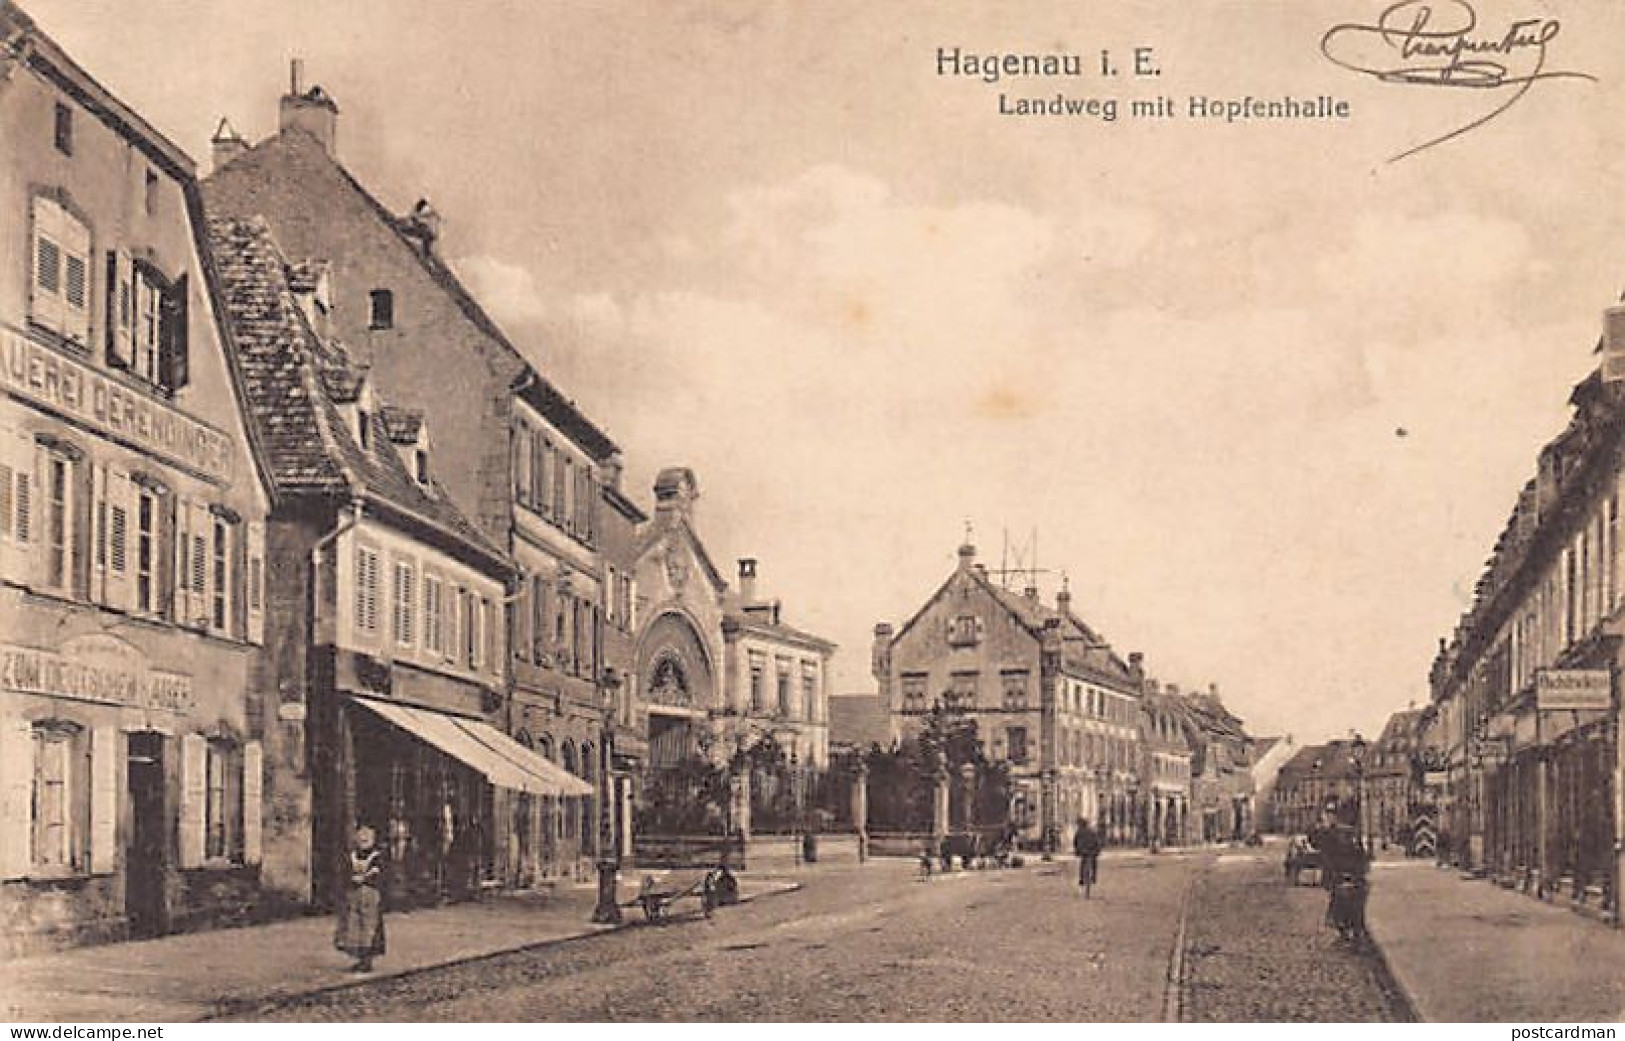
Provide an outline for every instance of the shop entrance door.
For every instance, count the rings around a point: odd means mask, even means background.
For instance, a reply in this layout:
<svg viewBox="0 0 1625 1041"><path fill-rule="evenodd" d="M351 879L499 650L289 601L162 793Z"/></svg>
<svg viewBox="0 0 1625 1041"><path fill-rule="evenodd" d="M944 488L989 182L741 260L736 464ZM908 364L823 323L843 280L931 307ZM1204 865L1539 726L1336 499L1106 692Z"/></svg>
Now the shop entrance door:
<svg viewBox="0 0 1625 1041"><path fill-rule="evenodd" d="M168 928L164 881L165 853L165 785L162 734L138 731L127 736L127 783L132 813L126 848L126 914L132 937L148 937L162 934Z"/></svg>

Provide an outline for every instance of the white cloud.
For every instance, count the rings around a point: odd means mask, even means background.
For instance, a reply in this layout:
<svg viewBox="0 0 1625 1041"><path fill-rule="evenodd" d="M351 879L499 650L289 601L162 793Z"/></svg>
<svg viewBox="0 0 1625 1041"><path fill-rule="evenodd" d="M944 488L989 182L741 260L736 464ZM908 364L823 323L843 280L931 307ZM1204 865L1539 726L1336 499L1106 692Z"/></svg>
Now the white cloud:
<svg viewBox="0 0 1625 1041"><path fill-rule="evenodd" d="M543 321L550 314L533 274L525 267L490 256L477 255L457 260L455 267L459 275L482 305L504 327L513 327Z"/></svg>

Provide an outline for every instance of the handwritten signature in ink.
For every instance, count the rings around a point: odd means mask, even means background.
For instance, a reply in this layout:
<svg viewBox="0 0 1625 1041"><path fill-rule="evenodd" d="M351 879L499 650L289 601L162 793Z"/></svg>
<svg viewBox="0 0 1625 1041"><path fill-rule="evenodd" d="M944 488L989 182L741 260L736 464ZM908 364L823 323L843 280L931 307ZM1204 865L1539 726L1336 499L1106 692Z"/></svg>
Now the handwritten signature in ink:
<svg viewBox="0 0 1625 1041"><path fill-rule="evenodd" d="M1596 82L1596 77L1586 73L1547 68L1547 47L1562 29L1556 18L1525 18L1512 21L1498 34L1480 32L1478 13L1464 0L1401 0L1384 10L1373 24L1343 23L1327 29L1320 42L1321 53L1337 66L1388 83L1509 93L1496 107L1473 121L1415 146L1391 158L1393 163L1482 127L1522 100L1538 81L1562 79Z"/></svg>

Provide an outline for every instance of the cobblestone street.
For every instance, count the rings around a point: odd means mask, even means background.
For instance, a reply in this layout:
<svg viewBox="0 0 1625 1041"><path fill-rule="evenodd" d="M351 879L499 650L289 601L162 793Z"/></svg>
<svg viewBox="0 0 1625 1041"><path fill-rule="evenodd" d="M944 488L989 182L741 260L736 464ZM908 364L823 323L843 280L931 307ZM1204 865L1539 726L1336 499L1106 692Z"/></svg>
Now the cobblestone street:
<svg viewBox="0 0 1625 1041"><path fill-rule="evenodd" d="M1149 1021L1173 1014L1189 1020L1392 1020L1408 1018L1402 1001L1392 996L1377 958L1344 950L1321 928L1322 890L1284 887L1273 854L1199 854L1107 858L1095 899L1085 901L1074 887L1071 860L1014 871L970 873L918 882L910 864L880 861L861 871L810 877L802 891L660 928L637 928L535 951L512 954L336 992L243 1018L278 1020L359 1020L596 1021L600 1020ZM1167 983L1184 907L1184 973L1176 1002Z"/></svg>
<svg viewBox="0 0 1625 1041"><path fill-rule="evenodd" d="M1380 960L1373 953L1353 951L1322 924L1327 897L1319 886L1285 886L1276 854L1235 853L1221 855L1195 881L1188 910L1180 998L1180 1019L1191 1022L1290 1021L1394 1022L1412 1019L1403 998L1395 993Z"/></svg>

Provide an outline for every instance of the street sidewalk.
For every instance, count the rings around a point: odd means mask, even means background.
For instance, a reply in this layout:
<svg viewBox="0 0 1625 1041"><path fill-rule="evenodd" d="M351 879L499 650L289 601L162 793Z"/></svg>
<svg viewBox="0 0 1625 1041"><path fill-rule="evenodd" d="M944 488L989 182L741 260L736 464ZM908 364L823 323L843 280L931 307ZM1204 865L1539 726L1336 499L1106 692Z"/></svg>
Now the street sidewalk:
<svg viewBox="0 0 1625 1041"><path fill-rule="evenodd" d="M1422 1020L1434 1022L1611 1022L1625 1019L1625 933L1552 904L1418 860L1380 860L1374 866L1368 909L1368 925L1395 978Z"/></svg>
<svg viewBox="0 0 1625 1041"><path fill-rule="evenodd" d="M12 1022L187 1022L231 1011L250 1010L296 997L526 948L547 945L638 924L643 916L635 907L626 913L623 927L595 925L588 921L596 901L596 885L561 885L552 893L494 895L484 900L386 915L387 951L370 975L349 973L350 959L332 947L334 917L322 916L83 948L0 963L0 1020ZM816 867L772 876L739 874L741 902L800 889L803 879L828 872ZM643 872L629 869L621 874L620 898L630 901Z"/></svg>

